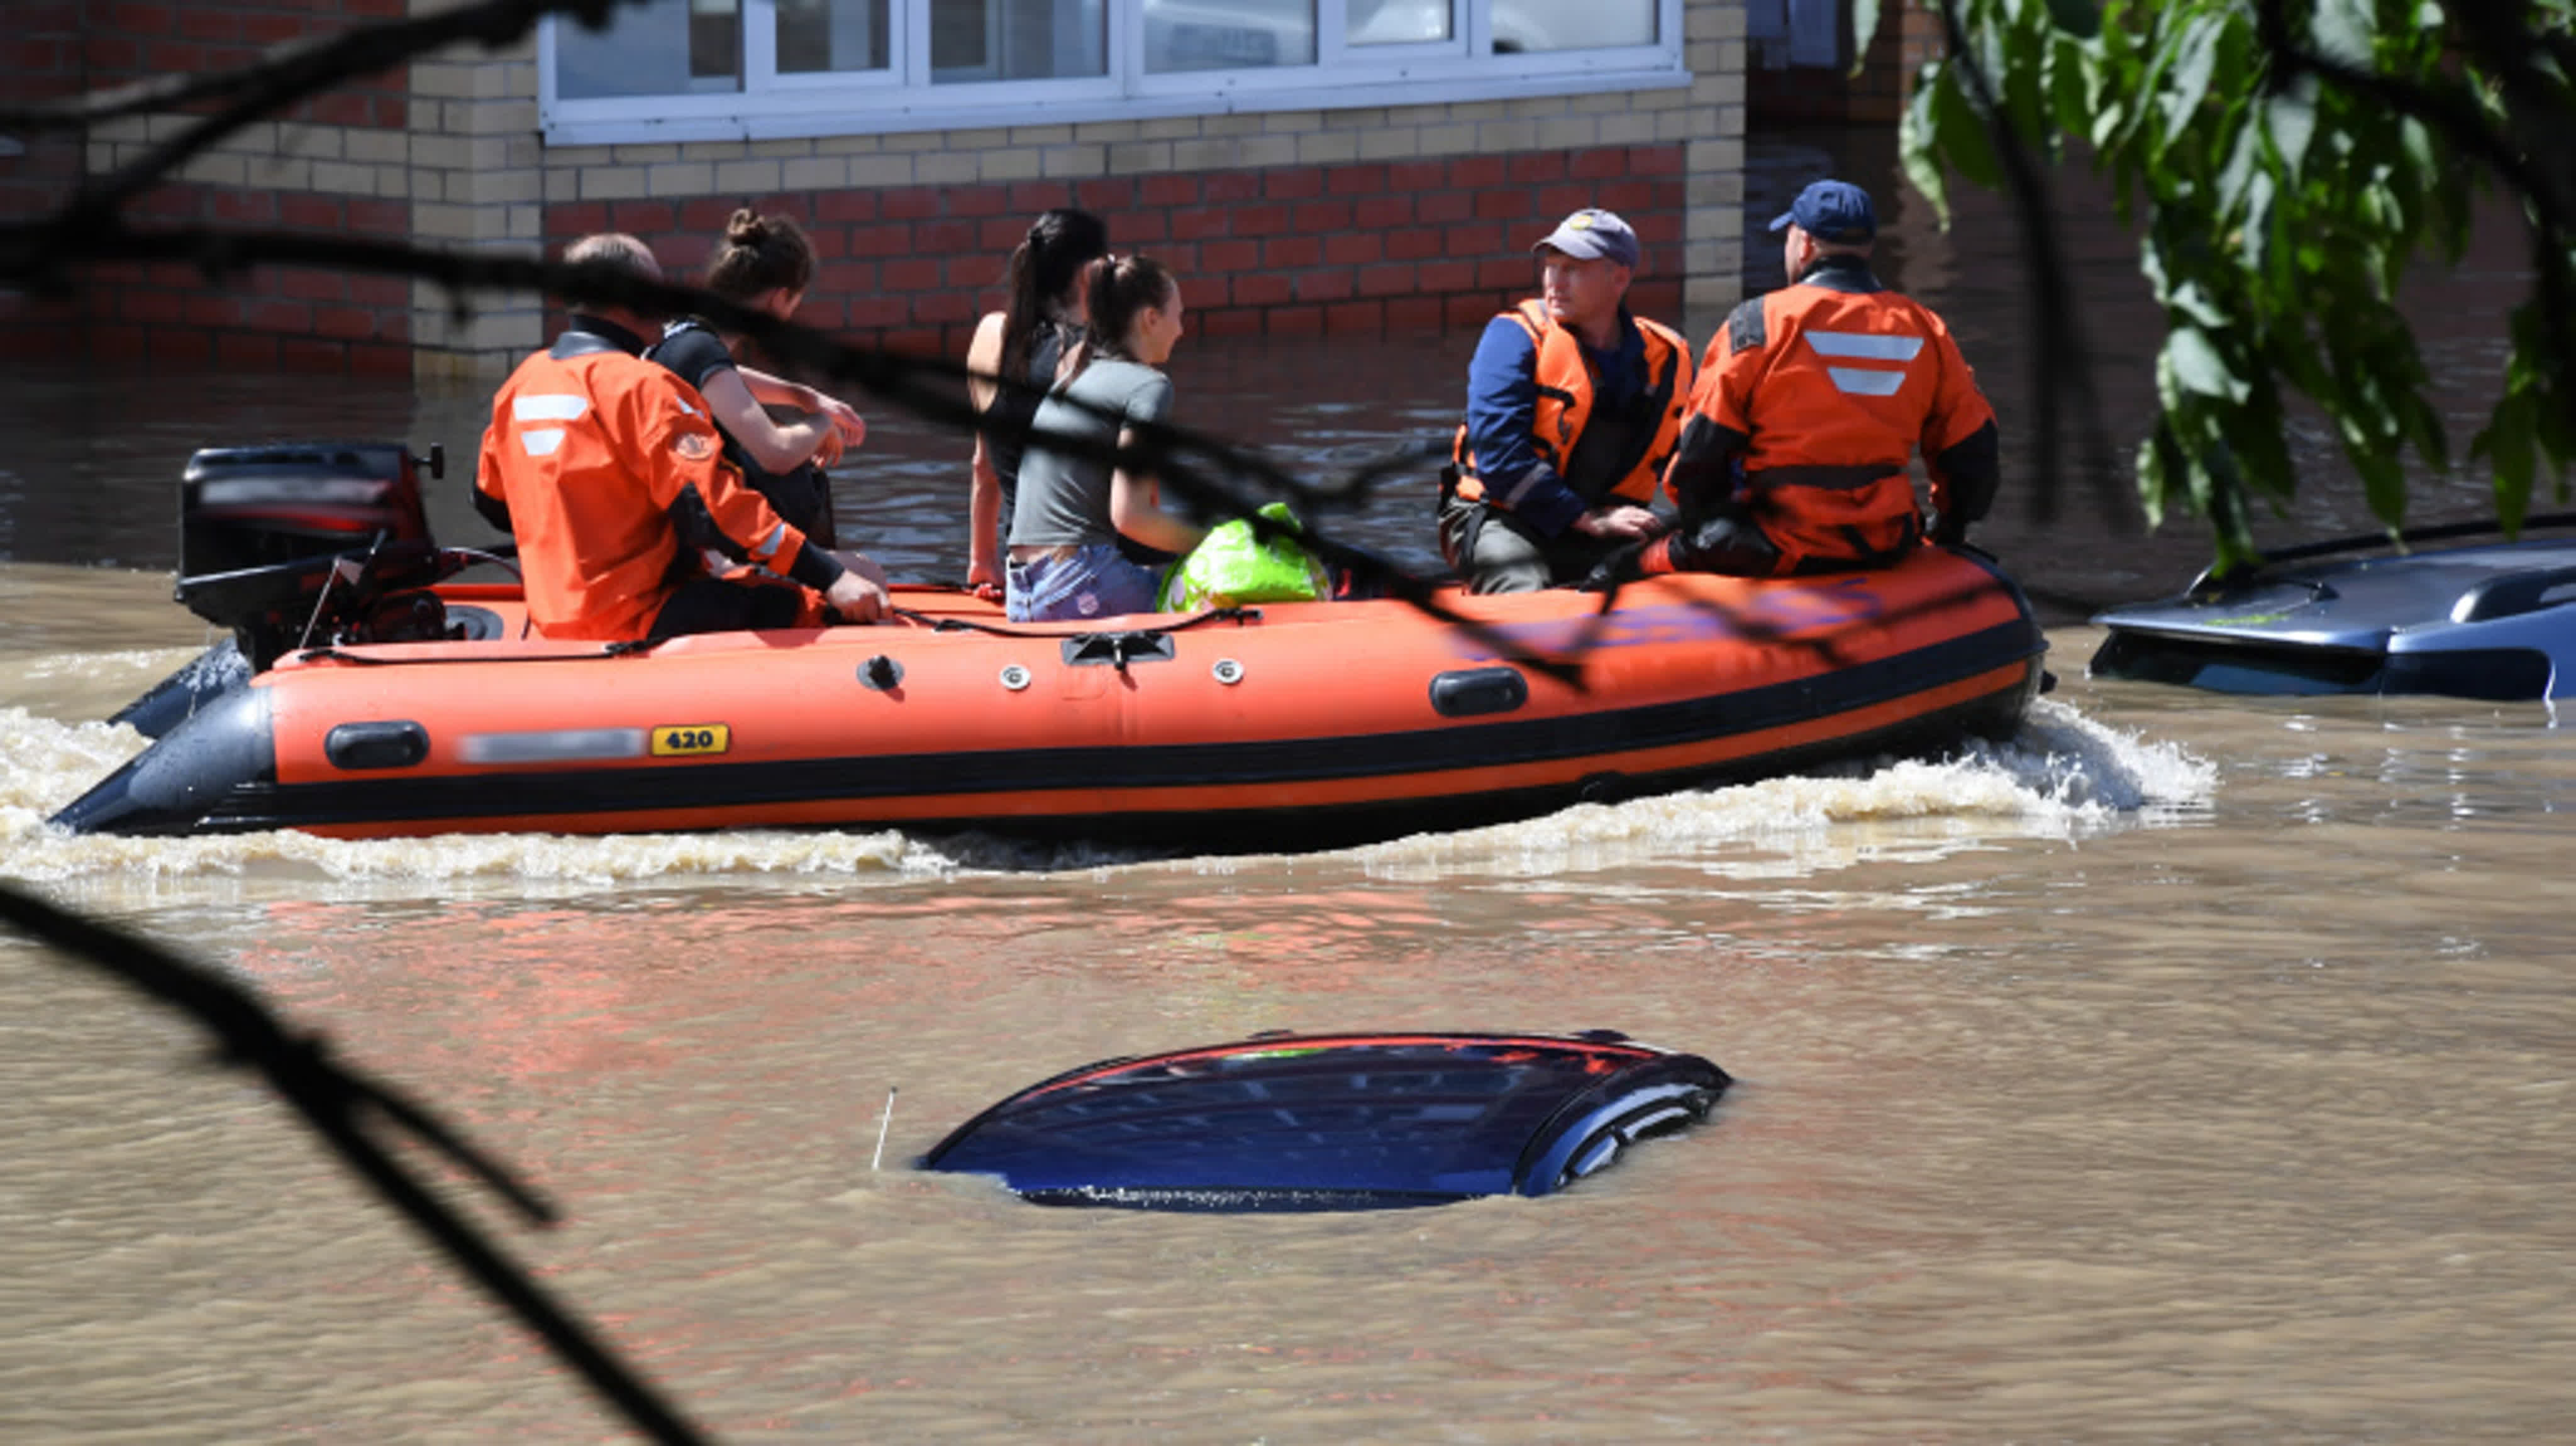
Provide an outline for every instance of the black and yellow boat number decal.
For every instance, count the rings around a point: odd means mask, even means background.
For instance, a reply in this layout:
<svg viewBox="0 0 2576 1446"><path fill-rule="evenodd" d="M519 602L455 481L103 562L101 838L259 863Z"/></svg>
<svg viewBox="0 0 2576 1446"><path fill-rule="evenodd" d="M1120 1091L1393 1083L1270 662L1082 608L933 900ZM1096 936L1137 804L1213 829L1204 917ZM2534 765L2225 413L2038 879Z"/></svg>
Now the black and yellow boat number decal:
<svg viewBox="0 0 2576 1446"><path fill-rule="evenodd" d="M730 726L725 724L660 725L651 732L650 751L653 756L690 756L724 754L730 749Z"/></svg>

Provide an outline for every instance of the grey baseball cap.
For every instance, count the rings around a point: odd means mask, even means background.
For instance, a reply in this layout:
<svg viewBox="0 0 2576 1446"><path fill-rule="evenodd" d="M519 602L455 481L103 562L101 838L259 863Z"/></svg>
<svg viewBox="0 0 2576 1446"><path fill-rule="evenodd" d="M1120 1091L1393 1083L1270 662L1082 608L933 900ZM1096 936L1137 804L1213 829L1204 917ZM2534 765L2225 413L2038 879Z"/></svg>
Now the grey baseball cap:
<svg viewBox="0 0 2576 1446"><path fill-rule="evenodd" d="M1577 259L1606 259L1634 270L1639 263L1640 249L1635 233L1624 220L1611 211L1587 207L1568 216L1553 232L1532 247L1533 254L1552 249Z"/></svg>

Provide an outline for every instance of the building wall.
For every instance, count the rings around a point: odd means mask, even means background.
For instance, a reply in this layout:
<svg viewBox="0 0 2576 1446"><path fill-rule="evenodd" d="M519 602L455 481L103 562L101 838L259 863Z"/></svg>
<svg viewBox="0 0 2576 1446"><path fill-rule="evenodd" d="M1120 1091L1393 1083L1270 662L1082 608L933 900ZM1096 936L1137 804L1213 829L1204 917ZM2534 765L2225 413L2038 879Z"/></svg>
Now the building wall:
<svg viewBox="0 0 2576 1446"><path fill-rule="evenodd" d="M1036 210L1071 202L1100 211L1119 246L1155 252L1180 268L1204 333L1300 335L1473 324L1533 284L1528 246L1566 212L1591 203L1621 211L1646 245L1638 309L1706 330L1739 298L1745 89L1743 0L1689 0L1685 10L1686 86L1570 97L797 140L571 147L540 144L533 40L493 53L460 49L308 104L296 120L264 123L196 160L139 208L154 221L311 230L526 255L602 227L644 234L676 272L694 269L732 208L747 203L796 216L814 234L825 265L800 317L862 342L955 351L978 312L996 304L1006 257ZM87 350L96 357L488 376L543 342L549 319L535 296L482 296L464 313L436 285L263 267L218 287L190 268L122 268L80 299ZM91 80L237 63L289 17L311 28L389 9L439 10L450 0L354 0L334 13L287 7L286 0L55 0L41 7L80 29ZM82 157L92 175L130 163L185 122L164 114L101 124ZM57 184L0 160L0 198ZM59 44L24 58L62 62ZM137 42L147 20L167 39Z"/></svg>
<svg viewBox="0 0 2576 1446"><path fill-rule="evenodd" d="M1943 53L1942 22L1938 6L1928 0L1901 0L1883 8L1874 41L1859 67L1765 66L1757 55L1748 59L1746 98L1749 124L1757 130L1780 125L1895 126L1900 120L1921 65ZM1842 0L1843 49L1847 55L1853 45L1849 0Z"/></svg>

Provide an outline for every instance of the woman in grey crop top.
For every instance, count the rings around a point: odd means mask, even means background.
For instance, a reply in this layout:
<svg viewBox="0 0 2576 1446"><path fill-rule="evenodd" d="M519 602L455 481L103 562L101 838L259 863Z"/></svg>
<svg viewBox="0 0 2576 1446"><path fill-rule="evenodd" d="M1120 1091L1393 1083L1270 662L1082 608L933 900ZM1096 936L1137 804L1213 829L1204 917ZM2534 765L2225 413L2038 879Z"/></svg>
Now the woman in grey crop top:
<svg viewBox="0 0 2576 1446"><path fill-rule="evenodd" d="M969 390L978 418L971 473L968 587L993 600L1001 598L1004 579L1002 556L1015 505L1019 472L1036 410L1057 379L1061 364L1084 335L1087 279L1094 263L1108 253L1107 230L1100 218L1077 208L1058 208L1041 213L1012 254L1006 278L1008 307L981 318L968 352ZM1006 378L1026 385L1006 388L999 383Z"/></svg>
<svg viewBox="0 0 2576 1446"><path fill-rule="evenodd" d="M1161 577L1120 554L1120 536L1175 555L1185 555L1202 539L1205 530L1162 512L1155 482L1049 438L1077 439L1104 450L1131 444L1134 424L1160 422L1170 410L1171 385L1159 368L1183 334L1184 305L1177 282L1162 265L1142 256L1111 259L1096 269L1089 293L1090 335L1056 389L1038 409L1022 466L1009 537L1006 607L1013 621L1079 620L1153 611Z"/></svg>

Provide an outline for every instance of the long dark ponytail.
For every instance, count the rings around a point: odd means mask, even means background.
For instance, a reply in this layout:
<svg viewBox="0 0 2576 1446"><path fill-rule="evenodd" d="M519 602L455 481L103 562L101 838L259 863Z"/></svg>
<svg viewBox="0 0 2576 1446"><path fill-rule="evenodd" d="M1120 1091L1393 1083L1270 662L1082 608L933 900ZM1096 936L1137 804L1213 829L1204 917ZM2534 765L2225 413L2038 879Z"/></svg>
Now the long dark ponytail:
<svg viewBox="0 0 2576 1446"><path fill-rule="evenodd" d="M1005 280L1008 296L998 374L1016 381L1024 380L1038 326L1049 317L1053 303L1070 293L1084 266L1108 253L1106 224L1087 210L1060 207L1041 213L1012 254Z"/></svg>

